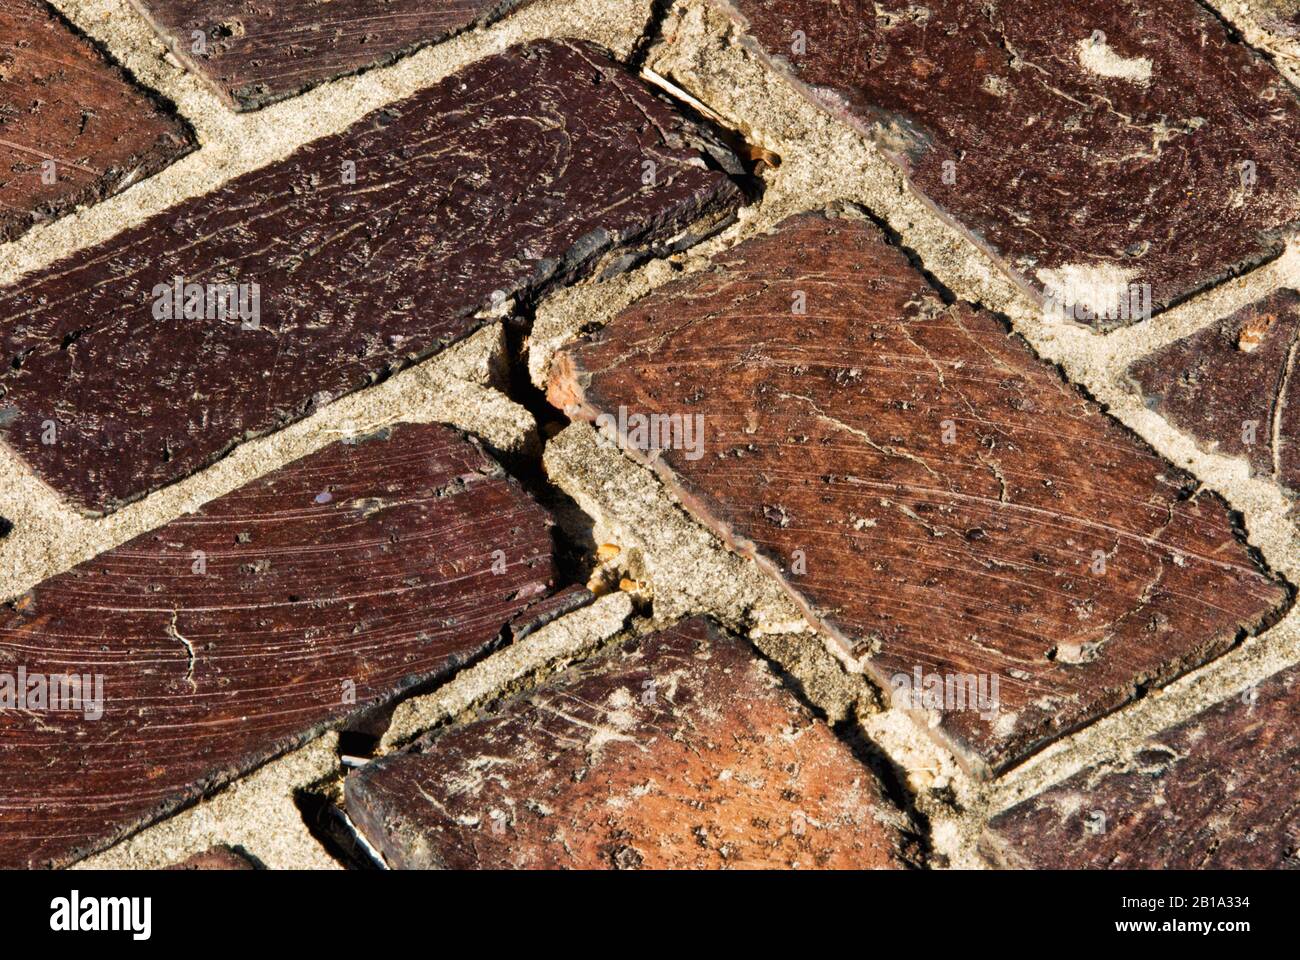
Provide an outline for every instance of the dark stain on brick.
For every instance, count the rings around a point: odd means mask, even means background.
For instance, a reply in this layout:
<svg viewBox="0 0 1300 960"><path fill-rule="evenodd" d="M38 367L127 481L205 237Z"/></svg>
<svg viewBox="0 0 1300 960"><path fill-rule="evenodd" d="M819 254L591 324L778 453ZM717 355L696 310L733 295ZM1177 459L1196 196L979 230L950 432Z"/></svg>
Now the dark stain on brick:
<svg viewBox="0 0 1300 960"><path fill-rule="evenodd" d="M741 199L727 176L708 168L694 146L698 131L593 46L575 41L544 41L488 57L405 101L380 109L344 133L313 142L282 162L248 174L206 196L189 201L0 293L0 404L18 413L0 422L0 435L43 479L88 512L107 512L209 464L244 439L273 431L454 342L481 326L480 311L509 296L525 299L597 269L608 253L672 241L686 225L725 218ZM244 319L203 304L206 319L167 319L167 287L178 277L197 285L243 286ZM257 284L260 316L252 323L253 284ZM355 184L344 180L346 163L355 164Z"/></svg>
<svg viewBox="0 0 1300 960"><path fill-rule="evenodd" d="M482 717L425 740L420 753L398 754L372 763L347 778L345 792L348 815L394 868L635 868L896 867L904 865L905 819L883 797L877 779L786 687L745 642L695 618L589 659Z"/></svg>
<svg viewBox="0 0 1300 960"><path fill-rule="evenodd" d="M192 70L201 75L234 109L253 110L326 81L386 63L478 24L490 22L529 0L330 0L279 0L274 5L242 0L132 0L174 52Z"/></svg>
<svg viewBox="0 0 1300 960"><path fill-rule="evenodd" d="M440 424L394 427L388 440L361 446L339 442L45 582L0 611L0 674L101 676L102 717L87 719L88 710L0 709L0 867L59 866L86 855L317 735L381 708L403 692L441 677L500 643L505 624L548 594L554 575L549 517L472 442Z"/></svg>
<svg viewBox="0 0 1300 960"><path fill-rule="evenodd" d="M167 166L194 146L188 128L152 100L46 4L37 0L0 0L0 242L12 240L35 223L45 222L117 192Z"/></svg>
<svg viewBox="0 0 1300 960"><path fill-rule="evenodd" d="M987 858L1001 866L1058 869L1300 869L1300 674L1293 667L1151 738L1131 761L1089 768L992 819L979 845Z"/></svg>
<svg viewBox="0 0 1300 960"><path fill-rule="evenodd" d="M922 700L910 703L976 774L1006 769L1046 743L1231 648L1241 634L1270 624L1290 601L1286 587L1263 571L1241 539L1226 506L1112 420L986 312L958 302L949 306L877 229L849 211L801 215L715 259L713 267L662 288L630 307L586 343L562 351L551 369L550 398L575 417L592 421L626 408L625 447L654 465L689 510L743 554L755 556L885 689L907 691L920 670ZM637 443L633 415L703 417L703 447Z"/></svg>
<svg viewBox="0 0 1300 960"><path fill-rule="evenodd" d="M1239 310L1217 324L1163 347L1129 367L1129 377L1148 405L1211 452L1246 459L1254 475L1273 479L1293 497L1300 491L1300 382L1293 376L1300 339L1300 293L1285 288Z"/></svg>
<svg viewBox="0 0 1300 960"><path fill-rule="evenodd" d="M1281 251L1280 232L1300 217L1294 185L1300 174L1293 143L1300 141L1300 102L1269 61L1231 37L1215 15L1193 0L926 0L713 0L746 28L750 43L814 102L856 124L901 166L913 187L950 222L995 256L1014 279L1034 295L1054 290L1080 321L1107 327L1142 318L1117 308L1115 294L1148 283L1157 309ZM1110 308L1110 317L1088 316Z"/></svg>

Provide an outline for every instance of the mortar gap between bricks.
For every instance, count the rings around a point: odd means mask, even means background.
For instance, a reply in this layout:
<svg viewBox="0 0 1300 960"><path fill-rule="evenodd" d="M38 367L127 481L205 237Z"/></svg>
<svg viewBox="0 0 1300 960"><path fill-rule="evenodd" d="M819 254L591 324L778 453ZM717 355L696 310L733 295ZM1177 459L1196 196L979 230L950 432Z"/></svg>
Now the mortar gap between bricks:
<svg viewBox="0 0 1300 960"><path fill-rule="evenodd" d="M634 45L626 61L627 65L632 72L636 73L641 71L652 49L663 37L663 28L670 14L675 0L652 0L645 29Z"/></svg>
<svg viewBox="0 0 1300 960"><path fill-rule="evenodd" d="M306 829L327 853L346 869L366 871L382 871L388 869L377 852L365 840L349 819L341 803L342 783L345 773L339 773L316 783L293 791L293 801L303 819Z"/></svg>
<svg viewBox="0 0 1300 960"><path fill-rule="evenodd" d="M107 43L83 28L71 18L65 10L63 0L45 0L45 5L53 19L75 36L86 43L124 76L139 93L177 121L189 136L193 145L189 151L176 157L175 161L203 147L195 126L172 98L139 75L115 55Z"/></svg>
<svg viewBox="0 0 1300 960"><path fill-rule="evenodd" d="M793 635L788 637L747 638L757 654L794 697L841 740L859 762L878 778L885 797L904 813L913 829L905 834L919 846L917 867L928 863L932 850L930 839L930 818L918 804L918 796L909 786L901 765L862 728L858 711L881 705L881 693L864 674L850 675L810 635ZM842 693L857 694L856 698L838 703L828 703L819 695L818 668L822 674L829 669L839 671L842 681L859 689ZM800 653L822 662L817 667L806 668Z"/></svg>
<svg viewBox="0 0 1300 960"><path fill-rule="evenodd" d="M1147 739L1167 729L1187 721L1208 708L1232 698L1284 670L1300 664L1300 647L1297 643L1297 610L1293 612L1272 628L1272 643L1264 643L1262 636L1246 637L1219 657L1097 721L1055 742L995 783L986 794L989 803L986 812L996 814L1067 779L1091 765L1119 762L1141 750Z"/></svg>

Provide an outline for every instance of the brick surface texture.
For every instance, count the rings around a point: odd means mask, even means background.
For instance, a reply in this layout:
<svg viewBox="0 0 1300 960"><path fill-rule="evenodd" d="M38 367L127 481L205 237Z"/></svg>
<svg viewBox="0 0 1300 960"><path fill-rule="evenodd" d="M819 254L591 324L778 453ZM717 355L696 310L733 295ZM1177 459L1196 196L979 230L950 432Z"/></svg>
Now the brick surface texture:
<svg viewBox="0 0 1300 960"><path fill-rule="evenodd" d="M168 113L81 38L41 0L0 0L0 242L11 240L33 224L46 221L118 191L162 169L193 146L185 125Z"/></svg>
<svg viewBox="0 0 1300 960"><path fill-rule="evenodd" d="M566 352L553 368L552 402L587 420L607 417L629 447L651 453L650 443L616 424L620 407L630 416L659 411L703 419L705 457L684 446L655 451L654 461L692 510L740 550L758 555L821 622L889 686L898 674L999 676L999 709L941 709L943 727L957 747L995 768L1014 762L1047 741L1228 648L1242 628L1255 628L1285 601L1285 589L1262 574L1237 539L1225 506L1211 495L1188 496L1191 482L1102 415L986 313L960 305L947 307L905 257L865 221L809 213L719 259L714 270L663 288L615 319L591 343Z"/></svg>
<svg viewBox="0 0 1300 960"><path fill-rule="evenodd" d="M990 859L1002 866L1126 869L1267 869L1300 867L1300 735L1300 672L1292 668L1148 740L1125 764L1089 769L994 819L983 842Z"/></svg>
<svg viewBox="0 0 1300 960"><path fill-rule="evenodd" d="M1279 869L1300 867L1300 378L1300 4L1290 0L7 0L0 0L0 869L150 864L181 872L281 869ZM922 902L941 923L954 904L893 873L872 907ZM283 927L299 937L322 923L283 906ZM1014 895L995 905L1031 943ZM1093 903L1051 917L1107 923Z"/></svg>
<svg viewBox="0 0 1300 960"><path fill-rule="evenodd" d="M1092 0L1088 2L952 0L917 4L901 0L715 0L745 23L756 47L782 64L813 99L872 133L906 172L910 183L1031 289L1049 292L1082 318L1105 324L1126 320L1118 302L1130 284L1150 284L1155 306L1166 304L1280 250L1277 232L1300 214L1294 183L1300 166L1287 144L1300 135L1300 101L1265 58L1233 39L1215 15L1195 0ZM1239 164L1251 161L1254 183L1244 183ZM796 30L803 34L803 54L791 49Z"/></svg>
<svg viewBox="0 0 1300 960"><path fill-rule="evenodd" d="M1218 324L1176 342L1135 363L1129 372L1148 404L1215 453L1246 459L1253 473L1271 478L1293 494L1300 490L1300 403L1295 398L1300 385L1293 376L1296 350L1300 340L1300 294L1286 288L1241 309Z"/></svg>
<svg viewBox="0 0 1300 960"><path fill-rule="evenodd" d="M405 688L443 675L494 645L505 623L548 592L554 576L548 516L478 448L447 427L402 425L383 436L331 446L45 583L0 610L0 662L24 664L27 678L74 674L102 693L102 717L90 693L81 698L87 709L50 711L6 701L0 720L0 864L9 868L66 862L320 732L392 699ZM12 700L18 692L0 685L0 695Z"/></svg>
<svg viewBox="0 0 1300 960"><path fill-rule="evenodd" d="M107 512L212 461L240 439L274 430L472 332L482 322L474 315L507 297L524 297L588 271L609 251L665 239L695 219L735 203L740 194L724 174L711 171L683 140L689 134L681 118L590 45L545 41L491 57L338 135L312 142L286 161L239 178L215 193L186 202L67 263L57 264L0 294L0 337L8 363L0 382L0 435L46 481L87 511ZM235 289L233 301L209 304L207 290ZM645 162L654 165L654 184L643 184ZM355 183L345 180L343 164L355 164Z"/></svg>
<svg viewBox="0 0 1300 960"><path fill-rule="evenodd" d="M312 0L281 0L273 5L245 0L132 0L182 61L197 71L237 109L254 109L334 78L389 61L480 22L484 22L529 0L335 0L326 4Z"/></svg>
<svg viewBox="0 0 1300 960"><path fill-rule="evenodd" d="M347 812L392 866L403 868L718 868L727 867L884 868L902 866L901 814L888 807L872 774L793 695L745 643L694 619L587 661L486 717L434 739L419 754L396 756L370 765L347 781Z"/></svg>

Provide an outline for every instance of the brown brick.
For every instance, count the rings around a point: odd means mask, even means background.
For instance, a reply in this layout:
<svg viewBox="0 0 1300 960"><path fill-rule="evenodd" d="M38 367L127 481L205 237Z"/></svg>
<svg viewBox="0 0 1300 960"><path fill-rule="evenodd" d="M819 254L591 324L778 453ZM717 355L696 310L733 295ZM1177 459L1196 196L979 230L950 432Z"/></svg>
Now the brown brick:
<svg viewBox="0 0 1300 960"><path fill-rule="evenodd" d="M289 749L390 702L402 691L448 674L494 645L507 622L548 592L553 575L548 516L473 443L443 425L403 426L364 441L337 443L44 583L0 610L0 675L102 675L103 716L35 709L0 709L0 867L58 866L88 853Z"/></svg>
<svg viewBox="0 0 1300 960"><path fill-rule="evenodd" d="M257 869L256 865L243 854L227 846L217 845L166 868L170 870L224 870L247 871Z"/></svg>
<svg viewBox="0 0 1300 960"><path fill-rule="evenodd" d="M46 221L117 192L166 166L193 147L189 131L173 116L162 109L40 0L0 0L0 242L11 240L35 223Z"/></svg>
<svg viewBox="0 0 1300 960"><path fill-rule="evenodd" d="M923 683L952 677L999 685L998 710L961 709L956 696L925 712L974 771L1002 770L1046 743L1218 654L1277 614L1288 599L1285 588L1260 570L1235 529L1225 506L1111 420L988 313L962 303L946 306L899 250L863 219L804 214L716 259L713 268L668 285L630 307L587 343L562 352L552 369L551 401L583 420L626 413L623 442L634 455L650 460L695 516L780 578L792 595L887 688L921 671ZM658 449L635 435L633 415L702 416L704 442Z"/></svg>
<svg viewBox="0 0 1300 960"><path fill-rule="evenodd" d="M1246 459L1255 475L1268 477L1284 486L1293 497L1300 488L1300 403L1296 396L1300 386L1292 376L1300 333L1300 294L1287 288L1242 308L1221 322L1167 346L1134 364L1128 373L1149 406L1214 452Z"/></svg>
<svg viewBox="0 0 1300 960"><path fill-rule="evenodd" d="M990 860L1009 867L1145 869L1269 869L1300 866L1300 672L1294 667L1147 740L1130 761L1088 769L994 818L981 841L981 848Z"/></svg>
<svg viewBox="0 0 1300 960"><path fill-rule="evenodd" d="M874 775L805 708L745 643L696 618L584 662L487 716L432 738L418 754L395 755L373 763L348 777L345 790L348 814L392 866L400 868L551 868L894 867L902 865L901 814L887 806Z"/></svg>
<svg viewBox="0 0 1300 960"><path fill-rule="evenodd" d="M255 109L334 78L388 62L477 24L488 22L528 0L378 0L281 0L274 4L257 4L244 0L132 0L179 58L208 82L236 109Z"/></svg>
<svg viewBox="0 0 1300 960"><path fill-rule="evenodd" d="M1053 287L1080 320L1108 326L1141 318L1144 311L1120 308L1116 295L1130 285L1150 284L1154 307L1167 304L1281 250L1278 231L1298 220L1300 163L1290 145L1300 139L1300 108L1294 92L1267 60L1230 36L1215 15L1195 0L1000 0L883 0L714 0L744 24L757 47L813 101L844 117L879 142L924 198L999 260L1014 279L1035 294ZM1088 315L1110 309L1109 319Z"/></svg>
<svg viewBox="0 0 1300 960"><path fill-rule="evenodd" d="M247 174L212 194L193 199L0 293L0 435L42 478L87 511L108 511L208 464L245 438L275 430L468 334L485 321L474 316L503 296L527 298L594 269L607 252L668 240L702 216L725 213L738 203L739 192L725 175L705 168L685 120L592 46L576 41L544 41L491 56L409 99L372 114L344 133L312 142L281 163ZM260 326L236 319L160 319L155 288L178 277L195 284L259 284ZM344 162L356 163L356 184L342 183Z"/></svg>

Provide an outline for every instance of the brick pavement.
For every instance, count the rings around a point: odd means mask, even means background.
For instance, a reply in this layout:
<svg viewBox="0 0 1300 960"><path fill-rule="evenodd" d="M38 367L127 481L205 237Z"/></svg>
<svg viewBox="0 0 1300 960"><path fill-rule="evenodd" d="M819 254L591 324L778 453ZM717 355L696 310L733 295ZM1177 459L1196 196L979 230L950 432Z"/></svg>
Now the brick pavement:
<svg viewBox="0 0 1300 960"><path fill-rule="evenodd" d="M195 869L363 865L369 849L389 868L1291 867L1296 857L1298 482L1293 404L1300 265L1294 10L1285 5L1150 0L1098 3L549 0L388 4L382 18L350 4L198 5L180 0L0 1L0 756L0 830L9 867L111 862Z"/></svg>

